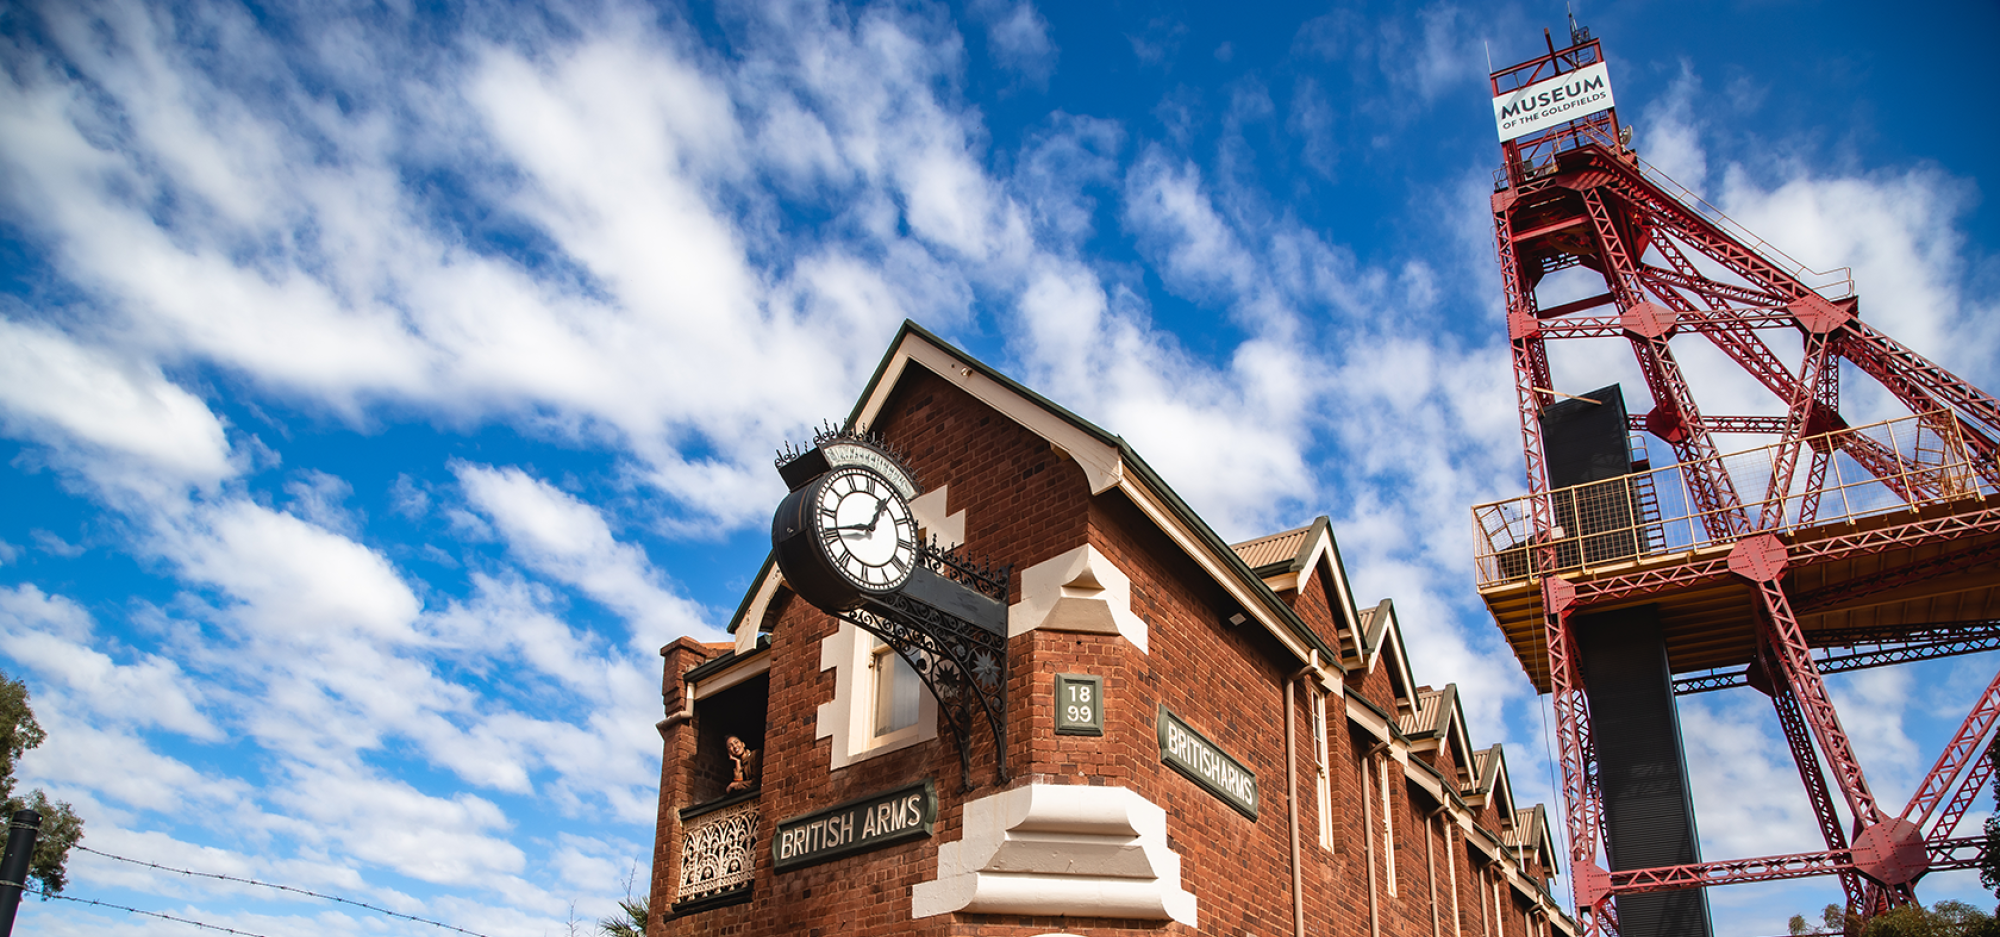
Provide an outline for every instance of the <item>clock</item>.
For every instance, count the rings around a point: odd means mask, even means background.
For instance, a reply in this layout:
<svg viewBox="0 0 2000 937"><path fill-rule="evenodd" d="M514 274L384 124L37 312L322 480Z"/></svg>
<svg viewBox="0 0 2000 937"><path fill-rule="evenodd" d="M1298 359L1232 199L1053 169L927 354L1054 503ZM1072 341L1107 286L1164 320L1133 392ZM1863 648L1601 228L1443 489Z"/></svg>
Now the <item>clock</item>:
<svg viewBox="0 0 2000 937"><path fill-rule="evenodd" d="M872 468L851 465L831 470L791 493L778 508L772 532L777 562L791 587L810 603L828 610L852 609L868 596L895 592L904 586L916 564L918 551L917 528L909 504L898 487Z"/></svg>

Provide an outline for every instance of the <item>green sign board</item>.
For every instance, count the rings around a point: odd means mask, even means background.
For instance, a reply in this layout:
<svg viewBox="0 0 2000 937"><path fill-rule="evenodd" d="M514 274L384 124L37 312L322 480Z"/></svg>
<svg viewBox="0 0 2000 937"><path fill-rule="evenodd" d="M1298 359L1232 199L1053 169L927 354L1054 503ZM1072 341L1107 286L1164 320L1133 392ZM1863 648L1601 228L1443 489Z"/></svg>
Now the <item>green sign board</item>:
<svg viewBox="0 0 2000 937"><path fill-rule="evenodd" d="M1056 674L1054 683L1056 696L1055 733L1061 735L1081 735L1102 736L1104 732L1103 693L1103 677L1094 675Z"/></svg>
<svg viewBox="0 0 2000 937"><path fill-rule="evenodd" d="M1162 761L1227 803L1253 821L1257 820L1259 799L1255 776L1252 772L1162 705L1157 724Z"/></svg>
<svg viewBox="0 0 2000 937"><path fill-rule="evenodd" d="M808 865L931 835L938 806L932 779L926 779L915 784L853 800L817 812L778 822L772 840L773 869L779 871Z"/></svg>

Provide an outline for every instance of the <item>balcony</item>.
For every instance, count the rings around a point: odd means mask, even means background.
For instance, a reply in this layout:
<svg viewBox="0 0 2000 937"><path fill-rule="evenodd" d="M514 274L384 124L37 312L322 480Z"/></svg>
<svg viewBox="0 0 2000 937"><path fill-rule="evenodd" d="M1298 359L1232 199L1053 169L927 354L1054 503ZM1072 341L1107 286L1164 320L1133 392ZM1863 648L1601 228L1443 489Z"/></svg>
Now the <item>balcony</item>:
<svg viewBox="0 0 2000 937"><path fill-rule="evenodd" d="M1951 414L1936 412L1847 429L1806 440L1797 464L1797 481L1773 499L1769 480L1780 451L1777 443L1712 459L1730 483L1749 523L1773 531L1784 534L1957 502L1993 493L1995 485L1980 473L1994 470L1976 461ZM1476 579L1482 591L1549 575L1601 569L1653 557L1685 555L1735 541L1740 535L1718 511L1700 511L1688 485L1690 466L1676 465L1550 492L1546 497L1553 528L1539 536L1534 528L1532 495L1473 507ZM1827 453L1823 476L1815 486L1810 477L1814 453Z"/></svg>
<svg viewBox="0 0 2000 937"><path fill-rule="evenodd" d="M680 915L750 900L758 852L758 834L761 818L758 791L748 791L681 810L682 833L679 854L679 875L673 914Z"/></svg>

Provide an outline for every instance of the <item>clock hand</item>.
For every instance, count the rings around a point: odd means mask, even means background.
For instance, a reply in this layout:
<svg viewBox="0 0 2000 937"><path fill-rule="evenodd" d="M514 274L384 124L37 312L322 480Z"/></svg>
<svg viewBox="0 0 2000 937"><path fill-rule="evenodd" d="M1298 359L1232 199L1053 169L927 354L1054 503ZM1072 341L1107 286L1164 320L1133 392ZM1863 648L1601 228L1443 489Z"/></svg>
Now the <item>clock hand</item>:
<svg viewBox="0 0 2000 937"><path fill-rule="evenodd" d="M876 510L868 523L864 524L845 525L832 528L833 530L842 531L858 530L873 533L882 517L886 512L887 499L882 499L877 502Z"/></svg>

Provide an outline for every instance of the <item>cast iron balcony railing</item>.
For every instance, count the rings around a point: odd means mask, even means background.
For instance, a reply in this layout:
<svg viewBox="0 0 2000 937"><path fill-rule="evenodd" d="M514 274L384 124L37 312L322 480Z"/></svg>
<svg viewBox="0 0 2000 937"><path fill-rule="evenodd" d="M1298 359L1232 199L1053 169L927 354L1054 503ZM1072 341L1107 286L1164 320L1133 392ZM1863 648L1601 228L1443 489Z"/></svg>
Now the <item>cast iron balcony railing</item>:
<svg viewBox="0 0 2000 937"><path fill-rule="evenodd" d="M753 880L758 852L757 839L761 816L756 791L682 810L682 832L676 910L692 910L698 907L727 903L734 897L747 896Z"/></svg>

